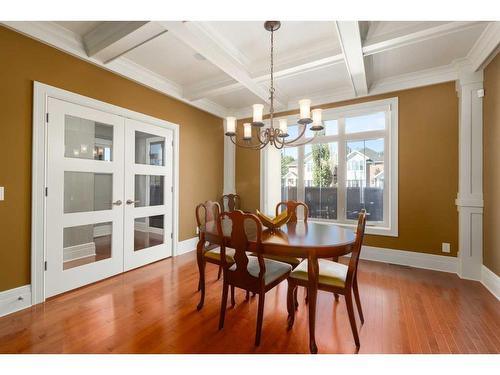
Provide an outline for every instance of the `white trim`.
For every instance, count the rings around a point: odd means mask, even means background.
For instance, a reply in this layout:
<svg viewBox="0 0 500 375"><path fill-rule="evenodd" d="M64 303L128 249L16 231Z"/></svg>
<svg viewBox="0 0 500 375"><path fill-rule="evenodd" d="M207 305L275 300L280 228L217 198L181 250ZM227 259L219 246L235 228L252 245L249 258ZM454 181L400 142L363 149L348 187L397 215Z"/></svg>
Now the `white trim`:
<svg viewBox="0 0 500 375"><path fill-rule="evenodd" d="M453 273L457 273L457 257L446 256L393 249L368 246L363 246L361 252L360 259L399 265L444 272Z"/></svg>
<svg viewBox="0 0 500 375"><path fill-rule="evenodd" d="M32 210L31 263L31 288L33 305L45 301L44 269L45 253L45 201L46 143L46 124L47 102L49 97L70 102L127 118L140 121L172 130L174 143L173 162L174 169L173 216L173 229L172 254L175 255L177 250L179 219L179 125L107 103L34 81L33 111L33 138L32 161Z"/></svg>
<svg viewBox="0 0 500 375"><path fill-rule="evenodd" d="M192 101L184 98L182 87L176 83L171 81L164 77L141 66L124 57L120 57L107 64L105 64L97 59L87 56L82 38L78 35L66 29L54 22L44 21L0 21L0 23L7 27L34 39L63 51L106 70L110 71L146 86L154 90L172 97L199 109L206 111L220 117L225 117L228 111L223 107L207 99Z"/></svg>
<svg viewBox="0 0 500 375"><path fill-rule="evenodd" d="M0 317L10 314L23 309L27 308L31 306L32 294L30 285L26 285L20 287L0 292Z"/></svg>
<svg viewBox="0 0 500 375"><path fill-rule="evenodd" d="M227 119L224 119L223 126L224 148L224 165L223 188L223 194L236 193L235 174L236 148L229 137L224 135L227 124L226 123Z"/></svg>
<svg viewBox="0 0 500 375"><path fill-rule="evenodd" d="M500 277L498 276L492 271L484 265L482 266L481 279L481 283L495 296L497 300L500 300Z"/></svg>
<svg viewBox="0 0 500 375"><path fill-rule="evenodd" d="M84 258L91 256L96 256L96 247L95 242L90 242L88 243L80 244L72 246L64 247L63 250L63 262Z"/></svg>
<svg viewBox="0 0 500 375"><path fill-rule="evenodd" d="M193 251L195 251L197 246L198 241L198 237L194 237L189 239L178 242L177 247L177 252L176 256L184 254Z"/></svg>
<svg viewBox="0 0 500 375"><path fill-rule="evenodd" d="M477 71L484 68L495 56L498 52L500 48L500 22L496 21L489 23L480 36L476 41L466 57L471 62L473 71Z"/></svg>

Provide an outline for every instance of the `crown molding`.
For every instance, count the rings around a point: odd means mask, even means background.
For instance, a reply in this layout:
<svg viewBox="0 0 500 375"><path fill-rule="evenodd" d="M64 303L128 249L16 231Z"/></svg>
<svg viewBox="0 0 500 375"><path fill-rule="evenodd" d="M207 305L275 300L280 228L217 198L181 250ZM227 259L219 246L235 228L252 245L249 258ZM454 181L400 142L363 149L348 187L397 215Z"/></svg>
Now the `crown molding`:
<svg viewBox="0 0 500 375"><path fill-rule="evenodd" d="M496 21L489 23L468 53L467 58L471 63L473 70L476 71L483 69L495 56L500 51L500 22Z"/></svg>
<svg viewBox="0 0 500 375"><path fill-rule="evenodd" d="M169 80L164 77L141 66L124 57L118 58L107 64L88 56L84 44L83 39L78 35L53 22L43 21L16 22L8 21L2 21L1 24L11 29L76 57L131 80L197 108L215 115L219 117L225 117L227 114L227 109L208 100L204 100L190 101L183 97L183 91L181 86Z"/></svg>

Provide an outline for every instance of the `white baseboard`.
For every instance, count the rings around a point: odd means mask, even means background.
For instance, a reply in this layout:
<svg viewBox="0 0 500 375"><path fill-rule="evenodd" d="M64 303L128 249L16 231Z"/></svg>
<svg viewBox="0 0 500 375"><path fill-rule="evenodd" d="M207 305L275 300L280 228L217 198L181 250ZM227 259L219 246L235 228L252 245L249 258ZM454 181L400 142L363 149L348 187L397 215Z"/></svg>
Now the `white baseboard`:
<svg viewBox="0 0 500 375"><path fill-rule="evenodd" d="M109 225L99 225L94 227L94 237L100 237L110 235L112 235L112 225L108 224Z"/></svg>
<svg viewBox="0 0 500 375"><path fill-rule="evenodd" d="M496 300L500 300L500 277L498 276L492 271L485 266L484 265L482 266L481 283L498 299Z"/></svg>
<svg viewBox="0 0 500 375"><path fill-rule="evenodd" d="M63 261L65 262L83 258L96 255L96 247L94 242L85 243L73 246L65 247L63 250Z"/></svg>
<svg viewBox="0 0 500 375"><path fill-rule="evenodd" d="M361 259L407 266L452 273L457 273L458 267L458 261L456 257L452 257L430 254L399 250L367 246L363 246L361 252Z"/></svg>
<svg viewBox="0 0 500 375"><path fill-rule="evenodd" d="M31 306L31 285L26 285L20 287L1 292L0 293L0 317L23 309Z"/></svg>
<svg viewBox="0 0 500 375"><path fill-rule="evenodd" d="M181 255L186 253L192 251L196 250L197 243L198 241L198 237L194 237L183 241L179 241L177 247L177 251L176 255Z"/></svg>

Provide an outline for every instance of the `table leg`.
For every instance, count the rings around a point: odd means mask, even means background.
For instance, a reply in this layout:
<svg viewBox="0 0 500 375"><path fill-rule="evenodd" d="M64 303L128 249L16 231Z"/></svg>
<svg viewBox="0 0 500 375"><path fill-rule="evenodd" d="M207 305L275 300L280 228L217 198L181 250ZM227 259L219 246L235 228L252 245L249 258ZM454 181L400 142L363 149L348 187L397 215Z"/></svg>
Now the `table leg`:
<svg viewBox="0 0 500 375"><path fill-rule="evenodd" d="M317 296L318 280L319 268L317 258L313 255L308 256L308 297L309 319L309 332L310 344L309 344L311 353L316 354L318 350L315 339L315 322L316 308Z"/></svg>
<svg viewBox="0 0 500 375"><path fill-rule="evenodd" d="M201 296L199 304L197 306L197 310L199 310L203 307L205 295L205 262L203 252L205 240L203 235L200 236L197 246L197 262L199 270L199 283L198 288L201 292Z"/></svg>

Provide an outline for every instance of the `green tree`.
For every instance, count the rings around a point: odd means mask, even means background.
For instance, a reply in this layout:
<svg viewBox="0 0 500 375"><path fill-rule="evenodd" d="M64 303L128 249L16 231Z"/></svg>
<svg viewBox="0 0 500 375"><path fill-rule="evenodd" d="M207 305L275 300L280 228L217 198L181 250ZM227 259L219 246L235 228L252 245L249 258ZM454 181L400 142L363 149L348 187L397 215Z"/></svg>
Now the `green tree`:
<svg viewBox="0 0 500 375"><path fill-rule="evenodd" d="M295 160L292 156L288 155L284 155L281 159L281 177L282 179L285 178L285 177L288 172L289 168L289 164Z"/></svg>
<svg viewBox="0 0 500 375"><path fill-rule="evenodd" d="M316 187L330 187L332 183L333 179L333 175L332 171L330 167L330 152L327 144L320 144L312 146L313 170L313 185Z"/></svg>

